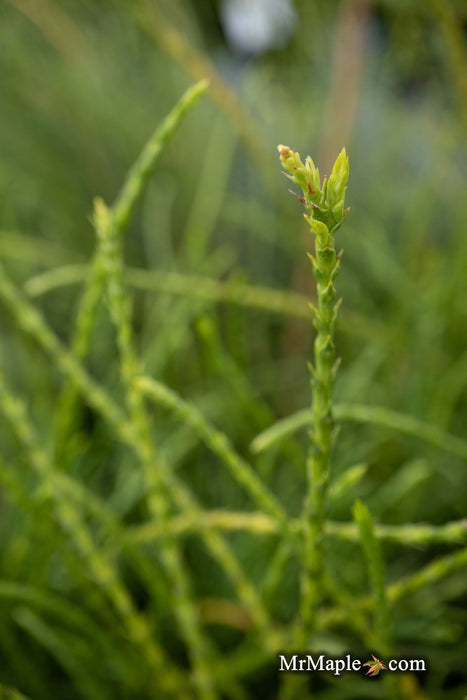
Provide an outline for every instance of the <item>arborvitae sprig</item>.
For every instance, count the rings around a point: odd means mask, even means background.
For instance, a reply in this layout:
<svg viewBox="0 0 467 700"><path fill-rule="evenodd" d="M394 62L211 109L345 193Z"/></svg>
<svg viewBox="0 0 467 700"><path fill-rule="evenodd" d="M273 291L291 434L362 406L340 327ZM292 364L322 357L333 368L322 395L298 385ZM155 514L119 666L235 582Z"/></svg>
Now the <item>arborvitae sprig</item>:
<svg viewBox="0 0 467 700"><path fill-rule="evenodd" d="M314 346L314 363L309 365L311 375L312 403L310 446L307 462L307 476L308 484L303 513L304 543L301 584L301 602L300 617L305 633L310 633L313 627L317 607L322 597L322 576L324 561L324 529L330 466L330 454L335 434L332 407L332 397L338 363L334 343L334 332L340 301L336 301L334 281L339 271L341 254L337 254L334 243L335 234L342 224L348 211L343 206L349 170L348 159L344 148L337 158L330 177L321 183L319 172L309 156L303 164L298 153L286 146L280 145L278 149L286 176L301 188L303 196L297 195L309 213L304 215L315 238L315 256L309 254L315 279L317 283L317 308L312 307L314 314L313 323L317 331Z"/></svg>

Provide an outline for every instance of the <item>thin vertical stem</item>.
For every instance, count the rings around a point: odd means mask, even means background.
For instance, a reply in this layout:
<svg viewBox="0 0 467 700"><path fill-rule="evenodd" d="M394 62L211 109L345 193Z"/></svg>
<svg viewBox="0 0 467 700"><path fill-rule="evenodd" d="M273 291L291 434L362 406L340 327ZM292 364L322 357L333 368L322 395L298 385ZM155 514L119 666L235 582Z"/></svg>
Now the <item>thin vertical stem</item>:
<svg viewBox="0 0 467 700"><path fill-rule="evenodd" d="M165 522L170 514L169 498L160 469L141 392L135 380L139 372L139 362L135 351L129 299L125 292L123 281L123 258L119 226L130 218L135 199L135 193L139 192L138 175L147 171L148 167L142 158L141 168L135 167L133 176L129 177L120 199L120 204L115 210L108 209L102 200L96 200L94 221L99 241L106 280L106 288L110 314L116 329L120 363L120 372L125 391L127 411L137 433L141 449L141 466L148 494L147 501L151 517L156 521ZM217 698L209 671L210 648L207 639L201 629L188 578L176 540L170 534L161 541L161 557L174 593L174 613L187 646L194 671L193 677L201 699L210 700Z"/></svg>
<svg viewBox="0 0 467 700"><path fill-rule="evenodd" d="M147 142L138 158L130 169L119 194L112 207L116 236L121 239L131 219L133 213L144 192L149 179L166 145L177 129L183 118L207 89L207 82L203 80L189 88L155 131ZM97 305L102 296L106 277L103 260L102 246L98 244L91 266L84 291L79 304L75 331L72 343L72 353L75 358L82 359L87 355L91 341ZM69 452L67 445L76 417L77 387L73 382L67 382L60 396L56 413L57 419L55 431L56 455L59 466L66 463Z"/></svg>
<svg viewBox="0 0 467 700"><path fill-rule="evenodd" d="M324 556L324 530L329 480L331 451L334 435L334 419L332 407L332 401L336 370L336 351L333 337L338 305L335 301L336 296L333 281L338 269L318 268L320 272L317 285L318 299L318 308L313 322L317 332L314 344L314 367L310 365L312 395L312 405L310 443L307 460L307 493L303 511L303 520L305 540L305 553L302 580L301 618L306 628L312 623L321 597ZM316 244L316 261L326 256L336 260L336 252L333 244L323 246L317 239Z"/></svg>
<svg viewBox="0 0 467 700"><path fill-rule="evenodd" d="M390 621L385 580L386 576L381 544L377 536L376 530L369 509L360 501L356 501L353 510L354 517L359 529L361 542L367 562L374 600L374 616L375 638L379 653L386 655L390 653L391 645Z"/></svg>
<svg viewBox="0 0 467 700"><path fill-rule="evenodd" d="M314 363L309 365L311 376L312 398L310 445L307 460L307 486L302 515L302 523L304 540L301 573L300 624L299 640L305 640L313 631L317 609L323 596L323 577L325 561L324 535L330 468L331 451L335 433L332 403L334 383L338 365L334 341L335 326L340 302L336 300L334 280L339 271L341 255L335 251L335 233L342 224L347 212L344 208L344 199L348 174L348 160L344 149L336 160L330 177L321 183L319 172L309 156L303 164L298 153L283 145L278 147L281 162L289 178L302 189L303 196L297 196L309 212L305 217L315 238L315 256L309 255L317 285L318 307L313 309L316 334L314 345Z"/></svg>

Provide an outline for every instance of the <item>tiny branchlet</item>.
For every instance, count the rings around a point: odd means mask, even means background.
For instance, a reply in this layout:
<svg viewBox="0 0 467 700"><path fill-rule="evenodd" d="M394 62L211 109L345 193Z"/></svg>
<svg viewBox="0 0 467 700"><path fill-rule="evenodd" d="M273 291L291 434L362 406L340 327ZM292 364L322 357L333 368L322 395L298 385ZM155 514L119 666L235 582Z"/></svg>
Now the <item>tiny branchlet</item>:
<svg viewBox="0 0 467 700"><path fill-rule="evenodd" d="M349 210L344 208L344 200L350 165L344 148L338 156L329 179L320 180L319 172L309 156L303 164L299 153L281 144L278 148L281 163L288 178L302 189L303 196L297 195L307 210L304 216L315 238L315 255L309 255L317 285L317 308L312 307L316 332L313 363L309 365L311 375L312 399L310 446L307 461L307 488L303 512L304 543L301 588L300 618L306 634L312 632L317 607L322 597L324 558L324 529L330 468L330 455L335 433L332 405L333 390L338 364L334 341L334 334L340 300L336 300L334 281L339 271L341 255L335 252L335 234L342 224Z"/></svg>

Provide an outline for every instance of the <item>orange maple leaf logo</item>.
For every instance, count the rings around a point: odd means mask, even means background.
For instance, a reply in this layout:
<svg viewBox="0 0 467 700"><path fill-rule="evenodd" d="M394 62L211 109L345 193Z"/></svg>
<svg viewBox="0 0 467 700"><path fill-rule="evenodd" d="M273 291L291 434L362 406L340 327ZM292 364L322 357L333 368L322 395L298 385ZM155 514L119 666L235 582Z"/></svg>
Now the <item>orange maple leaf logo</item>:
<svg viewBox="0 0 467 700"><path fill-rule="evenodd" d="M372 654L373 661L369 661L363 664L364 666L368 666L370 667L366 674L368 676L374 676L378 675L381 670L387 670L387 667L379 660Z"/></svg>

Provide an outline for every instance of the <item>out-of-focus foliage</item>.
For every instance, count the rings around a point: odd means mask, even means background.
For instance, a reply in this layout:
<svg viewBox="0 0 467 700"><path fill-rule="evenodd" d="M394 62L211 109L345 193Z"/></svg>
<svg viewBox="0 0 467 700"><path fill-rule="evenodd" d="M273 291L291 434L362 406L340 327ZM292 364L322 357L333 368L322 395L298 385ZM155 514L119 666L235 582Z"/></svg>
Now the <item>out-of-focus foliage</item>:
<svg viewBox="0 0 467 700"><path fill-rule="evenodd" d="M307 361L312 351L313 330L305 302L315 294L305 252L313 244L301 215L301 204L287 193L277 160L278 142L310 154L325 174L344 144L350 157L349 216L337 243L345 250L336 287L344 299L336 335L341 363L336 391L342 422L332 463L337 494L328 512L337 535L328 540L329 592L312 650L336 655L349 651L362 658L377 652L367 566L354 523L347 538L335 521L351 523L354 501L363 500L373 517L376 536L387 527L421 523L437 526L464 518L467 493L465 443L450 443L450 435L465 439L467 414L467 213L465 202L467 103L465 34L467 9L462 0L296 0L288 5L292 18L264 51L245 51L229 41L224 3L181 0L3 0L0 4L0 259L8 274L46 319L64 346L71 346L82 285L97 241L91 217L96 194L111 205L143 144L190 84L208 77L210 90L185 119L163 153L124 239L127 288L140 371L172 388L229 437L232 444L293 519L300 513L305 485L306 431L293 432L256 456L249 449L254 437L278 420L310 405ZM68 494L57 522L50 492L67 494L65 481L47 482L29 463L53 462L59 401L65 379L56 359L20 328L2 299L0 366L8 381L0 425L0 681L35 699L155 698L146 667L122 622L150 649L138 627L140 616L173 665L185 670L193 661L176 623L178 609L160 545L164 525L173 535L202 634L212 655L212 680L219 697L277 697L282 680L261 631L261 616L244 607L249 594L230 579L197 530L220 533L251 580L283 646L298 607L297 558L274 520L260 513L244 527L238 512L259 509L224 464L233 456L213 448L214 434L183 404L148 407L153 442L166 469L194 494L203 512L186 509L167 489L167 521L143 531L150 516L136 456L96 407L81 395L66 449L67 461L55 468L88 489L79 508ZM372 697L459 698L467 694L466 536L458 523L452 531L422 530L419 540L407 529L381 540L389 590L392 656L428 659L427 674L398 676L396 688L351 673L337 679L313 677L314 697L334 699ZM125 415L115 330L104 297L98 306L86 369ZM134 607L135 617L119 617L116 587L112 605L105 589L106 562L111 562ZM409 423L378 419L370 407L382 407L436 427L408 430ZM400 584L419 570L428 571L423 588ZM365 420L348 419L353 404L369 406ZM78 512L86 533L69 538ZM30 421L41 440L41 453L24 426ZM23 418L13 398L22 399L30 417ZM238 4L244 13L259 3L252 1ZM353 479L346 470L364 464ZM96 568L83 564L85 550Z"/></svg>

